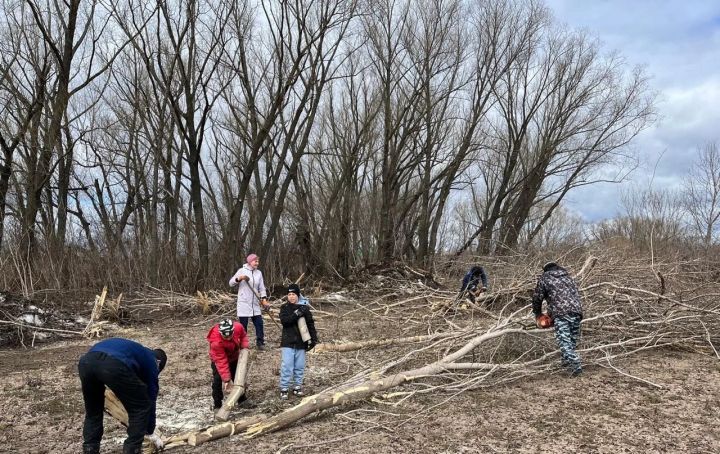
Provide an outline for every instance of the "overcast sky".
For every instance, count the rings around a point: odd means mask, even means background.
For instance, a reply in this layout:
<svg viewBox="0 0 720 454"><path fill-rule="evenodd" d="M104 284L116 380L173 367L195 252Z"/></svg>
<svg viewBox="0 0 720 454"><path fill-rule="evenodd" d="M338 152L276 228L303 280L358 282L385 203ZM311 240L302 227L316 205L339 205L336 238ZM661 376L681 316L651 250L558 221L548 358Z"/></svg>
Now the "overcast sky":
<svg viewBox="0 0 720 454"><path fill-rule="evenodd" d="M569 207L578 212L588 221L595 221L617 215L620 211L620 190L634 184L647 187L656 164L657 168L653 182L655 188L679 186L699 145L712 141L720 141L720 0L545 0L558 21L574 28L583 28L602 41L606 49L619 51L630 64L644 66L651 79L651 87L659 93L657 108L660 118L655 126L641 134L634 143L641 159L642 167L633 174L632 181L622 185L605 184L579 190L568 199Z"/></svg>

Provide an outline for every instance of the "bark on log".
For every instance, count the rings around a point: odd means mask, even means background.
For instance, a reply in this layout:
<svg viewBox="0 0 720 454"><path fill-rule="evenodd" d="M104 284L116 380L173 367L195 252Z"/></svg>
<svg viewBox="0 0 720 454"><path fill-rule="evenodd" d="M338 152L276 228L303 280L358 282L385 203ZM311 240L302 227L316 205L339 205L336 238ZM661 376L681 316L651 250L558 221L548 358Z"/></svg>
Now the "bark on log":
<svg viewBox="0 0 720 454"><path fill-rule="evenodd" d="M104 407L106 412L112 417L120 422L123 426L128 427L128 415L123 405L114 393L109 388L105 388L105 403Z"/></svg>
<svg viewBox="0 0 720 454"><path fill-rule="evenodd" d="M124 427L128 427L128 415L123 405L111 389L107 388L105 390L105 402L104 406L105 412L122 424ZM154 445L147 437L143 442L143 454L152 454L157 452Z"/></svg>
<svg viewBox="0 0 720 454"><path fill-rule="evenodd" d="M187 444L191 446L198 446L210 441L229 436L244 431L249 427L260 422L265 419L267 419L267 415L257 415L238 421L232 422L232 421L210 427L201 431L191 433L187 435Z"/></svg>
<svg viewBox="0 0 720 454"><path fill-rule="evenodd" d="M229 418L230 412L235 405L238 399L244 394L246 385L246 378L250 363L249 358L249 349L242 349L240 352L232 391L214 417L220 421L225 421Z"/></svg>
<svg viewBox="0 0 720 454"><path fill-rule="evenodd" d="M311 336L307 327L307 324L304 316L299 318L298 317L297 324L301 337L302 341L306 343L311 340Z"/></svg>

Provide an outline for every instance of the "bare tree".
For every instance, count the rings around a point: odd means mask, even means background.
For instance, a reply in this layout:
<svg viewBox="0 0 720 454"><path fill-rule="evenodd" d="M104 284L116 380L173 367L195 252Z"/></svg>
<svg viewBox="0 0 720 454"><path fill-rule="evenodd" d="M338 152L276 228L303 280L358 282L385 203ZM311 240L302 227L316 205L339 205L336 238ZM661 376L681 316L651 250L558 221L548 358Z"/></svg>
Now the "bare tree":
<svg viewBox="0 0 720 454"><path fill-rule="evenodd" d="M532 208L519 239L524 243L536 250L559 250L565 247L570 248L584 243L585 239L584 230L585 224L580 216L572 212L561 204L554 211L552 216L545 219L549 207L545 206L551 202L541 202ZM538 228L539 223L543 222L542 226ZM530 235L533 235L531 240Z"/></svg>
<svg viewBox="0 0 720 454"><path fill-rule="evenodd" d="M149 10L130 3L128 9L116 8L115 15L128 37L133 39L134 48L142 57L157 91L167 95L175 125L179 131L188 166L190 185L189 192L194 222L194 228L199 256L196 283L197 287L203 287L209 268L209 242L207 233L203 200L202 151L206 128L210 113L222 91L229 81L218 77L218 70L229 39L226 31L231 11L238 5L233 1L216 3L197 0L182 0L177 3L159 2L156 10ZM153 18L156 22L152 29L146 26Z"/></svg>
<svg viewBox="0 0 720 454"><path fill-rule="evenodd" d="M654 95L649 89L644 75L637 69L627 74L622 61L613 56L605 57L600 54L598 45L581 34L558 29L549 25L541 41L507 74L498 90L498 114L501 120L496 124L496 144L501 145L490 154L497 164L497 174L488 176L495 193L487 195L493 207L489 218L484 224L484 248L488 250L496 221L501 220L498 241L503 248L516 247L519 236L533 206L544 201L550 201L544 216L529 237L533 238L572 188L600 181L592 174L595 168L621 162L626 145L654 120Z"/></svg>
<svg viewBox="0 0 720 454"><path fill-rule="evenodd" d="M407 260L431 269L439 252L450 245L459 253L474 246L483 253L501 247L561 242L569 220L563 219L562 201L573 188L598 181L596 170L634 158L626 145L653 120L653 96L641 71L628 70L619 56L601 54L596 43L581 33L559 29L544 6L534 1L386 0L278 1L188 0L137 2L23 0L17 3L2 3L5 14L0 73L0 246L7 244L5 228L17 233L26 254L46 244L50 264L63 266L81 254L62 254L73 248L94 253L105 264L92 271L105 276L123 276L124 282L179 283L188 287L205 287L251 249L264 255L269 276L290 272L285 255L301 255L293 270L348 277L354 268L375 261ZM456 211L451 208L455 195L468 188L474 196Z"/></svg>
<svg viewBox="0 0 720 454"><path fill-rule="evenodd" d="M691 166L689 178L684 180L684 196L685 206L690 218L692 230L701 238L706 247L710 246L716 240L718 231L720 215L720 152L717 142L710 142L699 148L697 160Z"/></svg>
<svg viewBox="0 0 720 454"><path fill-rule="evenodd" d="M49 63L47 59L41 62L37 58L40 37L30 32L32 20L23 8L17 9L14 4L3 0L2 9L7 27L3 29L0 41L0 119L0 147L2 147L2 160L0 164L0 247L2 246L5 222L7 198L16 150L22 145L25 134L31 126L33 120L43 107L45 80L48 76ZM37 67L36 63L41 63L41 68Z"/></svg>
<svg viewBox="0 0 720 454"><path fill-rule="evenodd" d="M260 35L253 41L247 17L240 16L233 20L233 32L238 45L238 51L232 73L240 82L240 87L230 87L223 95L230 114L225 122L230 138L227 142L233 149L227 166L236 171L232 174L240 184L224 184L231 196L227 225L222 243L229 253L237 254L242 243L240 229L242 216L249 218L246 230L249 245L263 255L269 254L284 210L286 197L305 155L327 82L337 75L338 63L344 56L340 48L357 7L355 0L339 0L330 2L311 2L263 4L263 19L269 31L257 31Z"/></svg>
<svg viewBox="0 0 720 454"><path fill-rule="evenodd" d="M592 236L595 240L606 241L615 238L620 238L628 241L636 248L644 251L651 250L664 245L680 244L685 239L685 229L683 219L683 206L680 192L673 190L656 190L652 188L642 188L635 186L623 193L622 202L625 213L612 220L603 222L593 227Z"/></svg>
<svg viewBox="0 0 720 454"><path fill-rule="evenodd" d="M83 4L78 0L72 0L63 7L56 2L25 0L40 36L48 59L50 59L55 80L45 80L47 104L44 114L48 122L33 129L31 141L36 141L36 146L29 146L26 198L26 204L23 209L23 233L22 238L23 250L31 250L35 241L35 224L37 213L41 208L42 196L56 167L60 167L58 207L62 210L60 230L64 237L69 179L72 165L72 139L64 151L62 145L63 121L69 121L67 108L71 98L89 85L106 71L127 42L116 43L112 40L100 41L109 20L108 14L101 17L97 13L98 1ZM54 224L51 213L53 205L52 194L48 194L46 214L50 224ZM64 247L64 238L60 238L59 248ZM56 152L57 156L55 164L52 159Z"/></svg>
<svg viewBox="0 0 720 454"><path fill-rule="evenodd" d="M347 61L348 76L331 82L327 101L319 117L319 135L310 145L315 152L309 154L308 159L300 167L294 186L294 196L298 207L290 212L296 218L295 239L306 269L317 274L331 272L327 265L331 264L341 276L347 277L351 267L357 265L361 259L355 252L363 250L357 238L357 230L368 230L361 208L362 195L369 179L368 163L375 138L374 128L380 105L377 93L371 86L366 73L359 69L363 57L356 54L349 57Z"/></svg>
<svg viewBox="0 0 720 454"><path fill-rule="evenodd" d="M467 100L455 107L459 114L460 122L446 121L438 124L445 130L458 132L449 147L452 151L438 175L437 184L425 185L424 199L431 200L434 209L430 231L426 227L426 222L423 218L431 214L422 203L418 235L418 258L421 264L428 265L436 247L438 230L445 217L445 208L452 190L467 188L470 184L461 180L467 169L479 160L482 151L488 148L488 114L496 101L495 92L497 85L519 56L523 54L539 28L544 11L532 4L528 6L505 1L479 2L476 8L460 11L460 15L470 17L466 38L469 43L469 55L464 64L465 78L459 95ZM438 162L427 163L433 168L438 168ZM482 167L489 166L493 162L486 162ZM453 93L448 93L447 97L454 97ZM480 228L473 236L480 233Z"/></svg>

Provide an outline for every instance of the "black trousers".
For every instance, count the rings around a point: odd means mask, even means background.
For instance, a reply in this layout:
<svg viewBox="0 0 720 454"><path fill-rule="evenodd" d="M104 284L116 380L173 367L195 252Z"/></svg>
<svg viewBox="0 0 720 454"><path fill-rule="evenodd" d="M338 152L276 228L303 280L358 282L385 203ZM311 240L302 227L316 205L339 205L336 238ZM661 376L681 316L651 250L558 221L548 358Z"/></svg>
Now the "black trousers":
<svg viewBox="0 0 720 454"><path fill-rule="evenodd" d="M103 433L103 417L105 385L112 390L124 406L128 414L127 438L124 443L123 453L137 453L141 452L143 440L145 435L152 406L145 383L129 368L122 362L102 352L89 352L80 359L78 366L85 408L85 419L83 428L84 452L98 452Z"/></svg>
<svg viewBox="0 0 720 454"><path fill-rule="evenodd" d="M476 299L475 293L477 290L478 286L475 284L470 284L464 291L464 296L472 302L475 303Z"/></svg>
<svg viewBox="0 0 720 454"><path fill-rule="evenodd" d="M248 325L250 318L252 321L255 329L256 337L256 345L265 345L264 330L264 323L262 314L249 317L238 317L239 321L247 332Z"/></svg>
<svg viewBox="0 0 720 454"><path fill-rule="evenodd" d="M218 371L214 362L211 362L211 367L213 374L212 389L213 405L215 409L222 407L223 398L222 383L222 379ZM234 379L236 373L237 365L237 361L229 363L231 375L231 379L235 380ZM238 400L238 402L242 402L246 400L246 394L243 394Z"/></svg>

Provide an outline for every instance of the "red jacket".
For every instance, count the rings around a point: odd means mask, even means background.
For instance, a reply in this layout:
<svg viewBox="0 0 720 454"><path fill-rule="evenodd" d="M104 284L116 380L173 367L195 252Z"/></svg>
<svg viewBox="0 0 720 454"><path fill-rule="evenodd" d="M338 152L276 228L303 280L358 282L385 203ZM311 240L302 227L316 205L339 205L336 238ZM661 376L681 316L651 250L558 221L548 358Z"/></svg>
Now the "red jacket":
<svg viewBox="0 0 720 454"><path fill-rule="evenodd" d="M230 364L238 360L240 349L249 347L249 342L244 328L238 321L234 321L233 335L231 339L226 340L222 338L217 324L213 326L206 337L210 345L209 354L212 361L215 365L223 381L226 382L232 380L230 368Z"/></svg>

